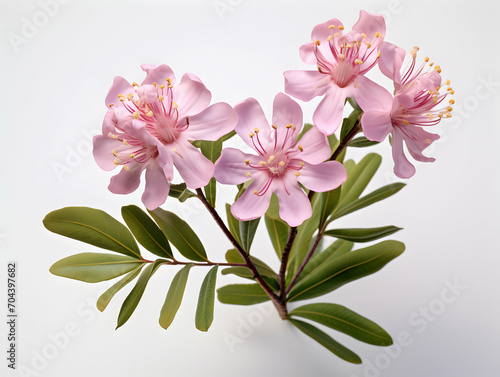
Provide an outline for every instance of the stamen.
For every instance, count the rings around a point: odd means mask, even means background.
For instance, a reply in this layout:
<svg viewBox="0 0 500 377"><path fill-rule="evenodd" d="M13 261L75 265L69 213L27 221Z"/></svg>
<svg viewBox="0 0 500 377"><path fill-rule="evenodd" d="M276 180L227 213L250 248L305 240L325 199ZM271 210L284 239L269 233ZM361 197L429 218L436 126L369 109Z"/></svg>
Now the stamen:
<svg viewBox="0 0 500 377"><path fill-rule="evenodd" d="M279 164L279 166L283 166L281 167L285 166L285 162L284 161L280 161Z"/></svg>
<svg viewBox="0 0 500 377"><path fill-rule="evenodd" d="M164 101L164 97L163 96L159 96L161 97L158 97L159 102L160 101Z"/></svg>
<svg viewBox="0 0 500 377"><path fill-rule="evenodd" d="M375 35L376 38L382 38L382 34L380 32L376 32Z"/></svg>
<svg viewBox="0 0 500 377"><path fill-rule="evenodd" d="M148 117L152 117L153 115L153 111L151 110L146 114Z"/></svg>
<svg viewBox="0 0 500 377"><path fill-rule="evenodd" d="M245 162L246 165L249 165L250 163L248 159L246 159Z"/></svg>
<svg viewBox="0 0 500 377"><path fill-rule="evenodd" d="M126 139L122 139L124 140L122 141L124 145L130 146L130 145L127 141Z"/></svg>
<svg viewBox="0 0 500 377"><path fill-rule="evenodd" d="M275 130L279 129L278 128L276 125L272 124L271 127Z"/></svg>
<svg viewBox="0 0 500 377"><path fill-rule="evenodd" d="M333 35L329 35L326 40L328 42L333 38L335 37Z"/></svg>
<svg viewBox="0 0 500 377"><path fill-rule="evenodd" d="M118 155L115 150L112 150L113 155L116 157L118 157Z"/></svg>
<svg viewBox="0 0 500 377"><path fill-rule="evenodd" d="M183 159L185 158L177 151L175 147L173 149L174 153L175 153L180 157Z"/></svg>
<svg viewBox="0 0 500 377"><path fill-rule="evenodd" d="M125 171L129 171L131 169L126 165L124 165L123 168Z"/></svg>
<svg viewBox="0 0 500 377"><path fill-rule="evenodd" d="M261 166L266 166L266 162L264 161L260 161L259 164Z"/></svg>
<svg viewBox="0 0 500 377"><path fill-rule="evenodd" d="M139 113L137 112L133 112L133 115L134 119L138 119Z"/></svg>
<svg viewBox="0 0 500 377"><path fill-rule="evenodd" d="M259 129L258 128L254 128L254 131L255 133L259 133Z"/></svg>
<svg viewBox="0 0 500 377"><path fill-rule="evenodd" d="M252 138L256 135L254 133L250 133L249 136L249 138Z"/></svg>
<svg viewBox="0 0 500 377"><path fill-rule="evenodd" d="M111 103L108 105L110 108L114 106L114 103Z"/></svg>
<svg viewBox="0 0 500 377"><path fill-rule="evenodd" d="M303 152L304 149L303 148L301 144L299 144L298 147L299 151L302 152Z"/></svg>
<svg viewBox="0 0 500 377"><path fill-rule="evenodd" d="M333 29L337 26L333 25L330 25L329 24L328 29Z"/></svg>
<svg viewBox="0 0 500 377"><path fill-rule="evenodd" d="M338 26L339 30L343 31L344 30L344 26L342 25L340 25Z"/></svg>
<svg viewBox="0 0 500 377"><path fill-rule="evenodd" d="M133 82L132 85L134 87L139 87L139 85L135 82Z"/></svg>
<svg viewBox="0 0 500 377"><path fill-rule="evenodd" d="M161 86L160 84L160 89L164 89L165 87L165 86L163 83Z"/></svg>
<svg viewBox="0 0 500 377"><path fill-rule="evenodd" d="M248 172L245 174L249 177L251 177L251 173L249 172Z"/></svg>
<svg viewBox="0 0 500 377"><path fill-rule="evenodd" d="M130 102L133 98L135 96L131 93L130 92L127 96L127 98Z"/></svg>
<svg viewBox="0 0 500 377"><path fill-rule="evenodd" d="M297 177L300 176L300 172L297 171L295 174Z"/></svg>
<svg viewBox="0 0 500 377"><path fill-rule="evenodd" d="M321 45L321 42L318 40L317 40L313 42L315 43L313 44L317 44L315 45L319 46Z"/></svg>
<svg viewBox="0 0 500 377"><path fill-rule="evenodd" d="M359 59L355 59L355 64L359 65L363 64L363 61Z"/></svg>

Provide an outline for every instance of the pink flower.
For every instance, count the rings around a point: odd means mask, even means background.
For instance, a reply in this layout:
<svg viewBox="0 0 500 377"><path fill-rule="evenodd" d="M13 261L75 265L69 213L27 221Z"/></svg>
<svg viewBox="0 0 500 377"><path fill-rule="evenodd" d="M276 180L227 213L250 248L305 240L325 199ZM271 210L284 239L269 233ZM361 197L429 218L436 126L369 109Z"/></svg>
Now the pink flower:
<svg viewBox="0 0 500 377"><path fill-rule="evenodd" d="M376 65L379 55L379 49L382 43L386 29L384 20L382 16L361 11L359 19L350 33L343 34L344 27L338 19L332 19L315 27L312 32L312 41L303 45L300 49L300 54L303 61L308 64L313 64L317 66L317 71L288 71L284 73L285 79L285 92L304 101L308 101L317 96L325 95L313 115L313 122L321 130L327 134L333 134L342 121L344 104L347 97L353 97L363 109L367 106L378 102L379 94L386 90L363 75Z"/></svg>
<svg viewBox="0 0 500 377"><path fill-rule="evenodd" d="M214 164L189 142L195 140L207 140L214 141L234 129L238 118L235 112L227 103L217 103L209 106L211 95L199 78L191 74L185 74L179 85L174 87L175 75L167 65L142 65L141 68L148 74L140 86L134 82L131 86L123 77L116 77L105 101L109 108L103 123L103 135L99 135L94 138L94 156L97 163L102 169L109 171L119 165L123 166L121 172L112 178L108 189L115 194L127 194L136 190L139 185L142 172L146 169L146 185L142 200L148 209L154 209L164 203L168 195L170 187L169 183L174 178L173 165L177 169L189 188L197 188L205 186L213 176Z"/></svg>
<svg viewBox="0 0 500 377"><path fill-rule="evenodd" d="M455 94L448 80L445 85L449 87L444 93L440 93L441 85L440 67L430 63L431 69L424 71L429 58L425 58L425 62L418 68L415 63L418 50L417 46L411 51L412 59L407 69L401 73L401 69L405 54L404 50L388 43L384 43L381 49L382 53L379 65L382 72L394 81L395 90L394 97L387 91L379 98L383 105L378 108L373 106L363 114L361 121L363 132L368 139L375 141L383 141L388 134L392 134L392 153L395 164L394 173L401 178L409 178L415 174L415 168L408 160L405 155L403 145L404 140L409 153L415 160L425 162L432 162L436 159L422 155L423 150L440 137L421 128L437 125L443 117L450 118L454 100L443 106L443 102L449 94Z"/></svg>
<svg viewBox="0 0 500 377"><path fill-rule="evenodd" d="M291 226L297 226L311 216L311 203L299 184L300 183L310 190L321 192L331 190L339 186L345 181L347 176L343 165L336 161L323 162L331 156L331 150L326 136L314 127L304 134L298 143L297 137L302 127L302 111L299 105L283 93L279 93L274 99L273 122L270 129L261 106L255 99L249 98L234 107L240 119L235 129L238 134L258 155L246 154L239 150L231 148L224 149L220 158L217 162L214 177L220 182L226 184L240 184L253 178L253 180L241 197L232 205L231 210L236 219L245 221L261 217L267 211L272 193L277 195L280 207L280 217Z"/></svg>

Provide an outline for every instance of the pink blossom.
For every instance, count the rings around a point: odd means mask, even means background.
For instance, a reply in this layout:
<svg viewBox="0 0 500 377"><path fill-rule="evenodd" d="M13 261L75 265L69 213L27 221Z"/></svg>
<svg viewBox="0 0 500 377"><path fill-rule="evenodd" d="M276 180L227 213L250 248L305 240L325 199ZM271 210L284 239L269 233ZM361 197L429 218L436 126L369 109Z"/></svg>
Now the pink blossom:
<svg viewBox="0 0 500 377"><path fill-rule="evenodd" d="M140 86L136 83L131 84L121 77L116 77L105 101L109 108L103 123L103 134L94 137L94 158L102 169L109 171L121 164L122 169L118 175L112 177L109 187L110 191L117 194L127 194L136 190L139 185L142 172L146 171L146 185L142 200L148 209L156 208L165 202L174 176L174 165L189 188L197 188L205 186L213 176L214 164L202 155L200 151L190 143L194 140L205 140L214 141L234 129L238 118L235 112L227 103L217 103L210 106L211 94L198 77L186 73L179 84L174 87L175 75L168 66L141 65L141 68L148 74Z"/></svg>
<svg viewBox="0 0 500 377"><path fill-rule="evenodd" d="M443 117L447 118L451 117L452 105L455 101L450 99L448 105L443 103L448 94L454 94L453 89L449 86L450 82L446 82L447 90L441 94L441 68L429 62L430 69L425 70L429 58L425 58L425 62L417 68L416 64L417 46L411 52L412 58L407 69L401 72L405 54L404 50L388 43L384 43L381 50L382 54L379 64L381 71L394 81L394 97L387 91L380 99L383 105L378 108L373 106L363 114L361 121L363 132L368 139L375 141L383 141L387 135L392 134L392 153L395 164L394 173L401 178L409 178L415 174L415 168L407 159L404 152L403 142L404 140L409 153L415 160L423 162L432 162L436 159L422 155L423 150L440 137L421 128L437 125Z"/></svg>
<svg viewBox="0 0 500 377"><path fill-rule="evenodd" d="M350 32L343 34L344 27L338 19L332 19L315 27L312 32L312 41L303 45L300 49L301 58L305 63L317 65L317 71L288 71L284 73L285 79L285 92L304 101L308 101L317 96L325 96L320 103L313 116L313 122L321 130L327 134L333 134L342 121L344 104L347 97L353 97L363 109L369 105L379 103L379 95L385 89L364 76L367 72L377 64L379 52L386 30L384 19L381 15L372 14L361 10L359 19Z"/></svg>
<svg viewBox="0 0 500 377"><path fill-rule="evenodd" d="M277 195L280 207L280 217L291 226L297 226L311 216L311 203L299 184L300 183L310 190L321 192L331 190L341 185L346 179L346 172L342 164L336 161L323 162L331 156L331 150L326 136L314 127L304 134L300 141L296 141L302 127L302 111L299 105L283 93L279 93L274 99L273 116L271 128L259 103L252 97L234 106L239 118L235 131L257 154L247 154L233 148L226 148L217 162L214 177L220 182L226 184L240 184L252 179L251 183L243 194L231 207L232 214L239 220L246 221L263 216L269 205L272 193Z"/></svg>

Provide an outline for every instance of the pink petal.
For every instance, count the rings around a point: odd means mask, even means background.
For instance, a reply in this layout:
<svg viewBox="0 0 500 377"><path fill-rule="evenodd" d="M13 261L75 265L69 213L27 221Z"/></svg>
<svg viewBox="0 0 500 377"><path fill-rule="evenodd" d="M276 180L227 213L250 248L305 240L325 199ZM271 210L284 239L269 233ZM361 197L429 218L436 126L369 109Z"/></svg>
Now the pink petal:
<svg viewBox="0 0 500 377"><path fill-rule="evenodd" d="M326 160L331 156L332 152L326 135L319 131L317 127L313 127L307 131L297 143L297 145L301 145L303 150L302 153L297 147L293 152L289 154L290 158L298 159L313 164L318 164Z"/></svg>
<svg viewBox="0 0 500 377"><path fill-rule="evenodd" d="M183 75L180 83L173 88L173 100L178 104L179 118L189 115L194 115L199 113L209 105L211 100L211 93L205 86L197 76L187 73Z"/></svg>
<svg viewBox="0 0 500 377"><path fill-rule="evenodd" d="M330 135L334 133L342 122L345 99L350 96L351 89L348 87L342 88L335 86L330 90L329 90L316 109L313 115L313 122L320 130L328 135Z"/></svg>
<svg viewBox="0 0 500 377"><path fill-rule="evenodd" d="M316 48L316 43L312 42L310 42L303 44L299 49L299 53L301 58L306 64L315 65L317 64L317 60L315 52Z"/></svg>
<svg viewBox="0 0 500 377"><path fill-rule="evenodd" d="M331 84L331 80L329 75L323 74L317 71L284 71L285 83L285 92L290 95L304 101L309 101L315 97L324 95Z"/></svg>
<svg viewBox="0 0 500 377"><path fill-rule="evenodd" d="M284 186L282 182L274 182L274 191L278 198L279 206L279 214L281 219L288 223L292 227L300 225L301 223L312 215L312 211L310 202L307 196L297 183L297 178L293 172L287 172L283 177ZM278 180L279 178L274 179Z"/></svg>
<svg viewBox="0 0 500 377"><path fill-rule="evenodd" d="M251 165L257 166L260 159L254 155L244 153L238 149L230 148L225 148L222 152L221 157L216 161L214 176L217 181L223 184L237 185L247 181L247 180L251 179L246 173L254 171L244 161L248 159Z"/></svg>
<svg viewBox="0 0 500 377"><path fill-rule="evenodd" d="M359 18L355 25L354 24L353 29L359 33L364 33L368 36L372 36L379 32L383 37L385 36L386 28L385 22L383 16L377 14L369 13L361 9Z"/></svg>
<svg viewBox="0 0 500 377"><path fill-rule="evenodd" d="M106 136L100 135L96 135L93 139L93 155L96 162L99 167L106 171L110 171L117 167L113 162L115 158L112 151L122 145L120 141Z"/></svg>
<svg viewBox="0 0 500 377"><path fill-rule="evenodd" d="M109 109L106 113L103 120L102 129L102 134L106 136L111 132L112 133L116 132L117 116L116 118L115 112L117 112L113 109Z"/></svg>
<svg viewBox="0 0 500 377"><path fill-rule="evenodd" d="M261 107L257 100L253 98L249 98L237 104L234 108L239 118L235 130L247 145L254 149L255 147L249 135L255 133L254 128L262 129L264 131L259 133L259 137L267 146L270 142L269 133L269 124Z"/></svg>
<svg viewBox="0 0 500 377"><path fill-rule="evenodd" d="M406 53L404 49L400 48L393 44L387 42L383 42L380 50L381 54L378 63L380 69L383 74L397 83L401 85L401 77L400 73L401 69L404 59Z"/></svg>
<svg viewBox="0 0 500 377"><path fill-rule="evenodd" d="M379 111L389 111L392 109L393 97L386 89L364 76L358 76L356 80L358 88L353 91L353 96L360 106L365 112L370 110Z"/></svg>
<svg viewBox="0 0 500 377"><path fill-rule="evenodd" d="M338 27L343 25L340 20L335 18L327 21L321 24L316 25L313 29L311 36L312 41L320 40L322 42L326 42L328 36L336 32L343 32ZM331 29L330 30L329 26L334 24L335 28Z"/></svg>
<svg viewBox="0 0 500 377"><path fill-rule="evenodd" d="M272 124L276 125L279 128L285 130L286 125L291 124L296 126L295 132L298 136L302 127L303 117L302 109L299 104L283 93L279 93L274 97L273 108L273 113Z"/></svg>
<svg viewBox="0 0 500 377"><path fill-rule="evenodd" d="M110 105L119 106L123 106L118 96L120 93L126 97L128 93L135 93L134 89L129 82L120 76L116 76L113 81L112 85L106 97L105 102L106 106L110 108Z"/></svg>
<svg viewBox="0 0 500 377"><path fill-rule="evenodd" d="M404 127L404 134L407 135L404 139L408 150L410 154L415 160L423 162L434 162L435 158L423 156L422 151L424 150L434 142L441 137L438 135L427 132L421 128L412 125L408 125Z"/></svg>
<svg viewBox="0 0 500 377"><path fill-rule="evenodd" d="M369 111L364 113L361 119L361 123L363 132L368 140L382 142L392 130L391 116L390 112L376 111Z"/></svg>
<svg viewBox="0 0 500 377"><path fill-rule="evenodd" d="M167 180L163 171L156 161L153 161L147 165L145 177L146 181L145 190L142 196L142 201L148 210L154 210L165 202L167 198L169 192L170 186Z"/></svg>
<svg viewBox="0 0 500 377"><path fill-rule="evenodd" d="M328 161L317 165L305 164L303 168L300 171L300 175L297 180L309 189L318 192L323 192L332 190L340 186L347 178L347 174L343 165L337 161Z"/></svg>
<svg viewBox="0 0 500 377"><path fill-rule="evenodd" d="M186 183L187 187L193 189L206 186L212 177L214 172L214 166L212 162L202 155L202 153L184 138L180 138L174 143L170 145L177 150L175 151L170 151L175 166Z"/></svg>
<svg viewBox="0 0 500 377"><path fill-rule="evenodd" d="M189 128L184 133L189 140L205 140L214 141L233 130L238 122L238 117L235 111L229 104L220 102L212 105L196 115L189 117Z"/></svg>
<svg viewBox="0 0 500 377"><path fill-rule="evenodd" d="M416 168L409 162L404 153L403 144L403 133L398 127L394 127L392 134L392 151L393 159L395 164L394 169L394 173L400 178L406 179L411 177L415 174Z"/></svg>
<svg viewBox="0 0 500 377"><path fill-rule="evenodd" d="M145 167L145 164L131 163L126 166L130 169L128 170L124 167L119 173L111 178L108 188L112 193L117 194L128 194L134 192L138 187L140 183L140 177L142 172Z"/></svg>
<svg viewBox="0 0 500 377"><path fill-rule="evenodd" d="M269 174L265 172L260 172L253 175L253 181L238 200L231 206L231 212L235 218L241 221L247 221L262 217L265 213L269 206L272 193L272 186L261 196L254 194L254 191L259 192L264 186L269 178Z"/></svg>
<svg viewBox="0 0 500 377"><path fill-rule="evenodd" d="M160 85L165 83L166 79L170 77L172 85L175 83L175 75L170 67L164 64L162 65L158 65L142 64L140 68L148 74L141 85L157 83Z"/></svg>

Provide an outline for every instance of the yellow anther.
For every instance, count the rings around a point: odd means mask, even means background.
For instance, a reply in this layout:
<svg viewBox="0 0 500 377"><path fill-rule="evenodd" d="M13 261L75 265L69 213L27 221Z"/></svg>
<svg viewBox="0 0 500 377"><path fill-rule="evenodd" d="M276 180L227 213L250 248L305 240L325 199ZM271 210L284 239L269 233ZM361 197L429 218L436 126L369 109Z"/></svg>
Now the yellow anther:
<svg viewBox="0 0 500 377"><path fill-rule="evenodd" d="M290 123L286 125L286 128L290 128L295 129L295 126L292 124Z"/></svg>
<svg viewBox="0 0 500 377"><path fill-rule="evenodd" d="M126 165L124 165L123 168L125 171L129 171L131 169Z"/></svg>
<svg viewBox="0 0 500 377"><path fill-rule="evenodd" d="M124 103L125 99L124 97L120 97L119 99L122 103L123 101Z"/></svg>
<svg viewBox="0 0 500 377"><path fill-rule="evenodd" d="M160 84L160 89L164 89L165 87L165 86L163 83L161 86Z"/></svg>
<svg viewBox="0 0 500 377"><path fill-rule="evenodd" d="M258 195L258 191L256 189L255 191L254 189L253 194Z"/></svg>
<svg viewBox="0 0 500 377"><path fill-rule="evenodd" d="M278 128L276 125L272 124L271 127L275 130L279 129Z"/></svg>
<svg viewBox="0 0 500 377"><path fill-rule="evenodd" d="M434 64L434 62L432 62L428 64L430 65L428 66L431 66L431 68Z"/></svg>
<svg viewBox="0 0 500 377"><path fill-rule="evenodd" d="M249 172L248 172L245 174L249 177L251 177L251 173Z"/></svg>
<svg viewBox="0 0 500 377"><path fill-rule="evenodd" d="M414 59L415 57L416 59L417 54L417 50L413 49L415 50L411 50L410 53Z"/></svg>
<svg viewBox="0 0 500 377"><path fill-rule="evenodd" d="M454 90L451 90L450 93L451 94L453 95L455 92Z"/></svg>
<svg viewBox="0 0 500 377"><path fill-rule="evenodd" d="M127 98L129 101L133 99L134 95L131 93L130 92L127 96Z"/></svg>
<svg viewBox="0 0 500 377"><path fill-rule="evenodd" d="M266 162L264 161L260 161L259 164L261 166L266 166Z"/></svg>
<svg viewBox="0 0 500 377"><path fill-rule="evenodd" d="M120 165L121 163L121 161L117 158L115 159L114 159L113 163L116 165Z"/></svg>
<svg viewBox="0 0 500 377"><path fill-rule="evenodd" d="M337 33L332 34L335 36L333 37L336 37L341 36L339 35L341 34L337 32Z"/></svg>
<svg viewBox="0 0 500 377"><path fill-rule="evenodd" d="M117 139L118 137L118 136L110 132L108 135L109 136L114 139Z"/></svg>
<svg viewBox="0 0 500 377"><path fill-rule="evenodd" d="M451 83L450 79L449 81L448 79L445 84L446 85L448 85L448 87Z"/></svg>
<svg viewBox="0 0 500 377"><path fill-rule="evenodd" d="M381 54L381 51L379 51L377 55L377 58L380 58Z"/></svg>
<svg viewBox="0 0 500 377"><path fill-rule="evenodd" d="M124 98L124 95L122 94L118 94L118 98Z"/></svg>
<svg viewBox="0 0 500 377"><path fill-rule="evenodd" d="M148 117L152 117L153 115L153 111L151 110L146 114Z"/></svg>
<svg viewBox="0 0 500 377"><path fill-rule="evenodd" d="M108 105L110 108L114 106L114 103L111 103Z"/></svg>
<svg viewBox="0 0 500 377"><path fill-rule="evenodd" d="M339 30L343 31L344 30L344 26L342 25L340 25L338 26Z"/></svg>
<svg viewBox="0 0 500 377"><path fill-rule="evenodd" d="M439 91L441 87L436 87L436 92L434 93L439 94Z"/></svg>
<svg viewBox="0 0 500 377"><path fill-rule="evenodd" d="M305 164L304 162L301 162L300 165L301 169Z"/></svg>
<svg viewBox="0 0 500 377"><path fill-rule="evenodd" d="M178 108L178 104L174 101L172 101L172 107L173 105L174 109L177 109Z"/></svg>
<svg viewBox="0 0 500 377"><path fill-rule="evenodd" d="M376 38L382 38L382 34L378 32L376 32L375 35Z"/></svg>
<svg viewBox="0 0 500 377"><path fill-rule="evenodd" d="M345 59L345 55L341 53L339 55L339 59L343 61Z"/></svg>
<svg viewBox="0 0 500 377"><path fill-rule="evenodd" d="M279 166L285 166L285 162L284 161L280 161L279 164Z"/></svg>
<svg viewBox="0 0 500 377"><path fill-rule="evenodd" d="M436 104L438 100L438 99L435 95L433 98L433 103Z"/></svg>
<svg viewBox="0 0 500 377"><path fill-rule="evenodd" d="M249 136L249 138L252 138L256 135L254 133L250 133Z"/></svg>
<svg viewBox="0 0 500 377"><path fill-rule="evenodd" d="M171 85L172 80L169 78L167 78L165 79L168 84Z"/></svg>
<svg viewBox="0 0 500 377"><path fill-rule="evenodd" d="M134 87L139 87L139 85L135 82L133 82L132 85Z"/></svg>
<svg viewBox="0 0 500 377"><path fill-rule="evenodd" d="M130 146L128 145L130 145L127 141L126 139L122 139L124 140L122 141L124 145Z"/></svg>
<svg viewBox="0 0 500 377"><path fill-rule="evenodd" d="M455 104L455 100L452 99L450 100L449 101L450 104Z"/></svg>
<svg viewBox="0 0 500 377"><path fill-rule="evenodd" d="M328 27L329 29L333 29L337 26L333 25L329 25Z"/></svg>
<svg viewBox="0 0 500 377"><path fill-rule="evenodd" d="M173 148L173 152L177 154L177 155L183 159L183 156L177 151L175 147Z"/></svg>
<svg viewBox="0 0 500 377"><path fill-rule="evenodd" d="M139 112L133 112L133 117L134 119L138 119L139 114L137 113Z"/></svg>
<svg viewBox="0 0 500 377"><path fill-rule="evenodd" d="M273 155L271 155L268 160L267 162L268 164L272 163L272 162L275 158L275 156Z"/></svg>
<svg viewBox="0 0 500 377"><path fill-rule="evenodd" d="M453 88L449 87L448 86L447 91L451 91L452 89Z"/></svg>
<svg viewBox="0 0 500 377"><path fill-rule="evenodd" d="M366 44L367 48L371 48L371 44L368 42L366 42Z"/></svg>
<svg viewBox="0 0 500 377"><path fill-rule="evenodd" d="M446 108L447 110L451 112L451 111L454 109L450 106Z"/></svg>
<svg viewBox="0 0 500 377"><path fill-rule="evenodd" d="M118 157L118 156L115 150L112 150L113 155L116 157Z"/></svg>
<svg viewBox="0 0 500 377"><path fill-rule="evenodd" d="M151 84L155 87L158 85L156 84L158 83L154 82Z"/></svg>
<svg viewBox="0 0 500 377"><path fill-rule="evenodd" d="M164 101L164 96L161 96L159 97L158 98L159 101Z"/></svg>
<svg viewBox="0 0 500 377"><path fill-rule="evenodd" d="M413 48L414 50L418 51L421 49L417 46L414 46Z"/></svg>
<svg viewBox="0 0 500 377"><path fill-rule="evenodd" d="M131 159L135 158L136 155L134 154L130 154L130 158L133 158Z"/></svg>
<svg viewBox="0 0 500 377"><path fill-rule="evenodd" d="M430 139L426 139L425 141L428 145L429 143L430 145L431 141Z"/></svg>
<svg viewBox="0 0 500 377"><path fill-rule="evenodd" d="M361 33L362 37L365 39L367 39L367 35L365 33Z"/></svg>
<svg viewBox="0 0 500 377"><path fill-rule="evenodd" d="M250 165L248 164L250 163L248 159L246 159L245 162L246 165Z"/></svg>
<svg viewBox="0 0 500 377"><path fill-rule="evenodd" d="M300 172L297 171L295 174L297 177L300 176Z"/></svg>
<svg viewBox="0 0 500 377"><path fill-rule="evenodd" d="M429 61L429 57L425 57L424 61L427 62Z"/></svg>
<svg viewBox="0 0 500 377"><path fill-rule="evenodd" d="M254 128L254 131L255 133L259 133L259 129L258 128Z"/></svg>
<svg viewBox="0 0 500 377"><path fill-rule="evenodd" d="M441 68L437 68L437 65L435 68L438 73L441 73L442 72Z"/></svg>
<svg viewBox="0 0 500 377"><path fill-rule="evenodd" d="M359 65L363 64L363 61L359 59L355 59L355 64Z"/></svg>
<svg viewBox="0 0 500 377"><path fill-rule="evenodd" d="M409 122L407 120L403 120L402 123L405 125L409 125Z"/></svg>
<svg viewBox="0 0 500 377"><path fill-rule="evenodd" d="M315 44L318 46L322 45L320 44L322 43L318 40L315 40L314 43Z"/></svg>
<svg viewBox="0 0 500 377"><path fill-rule="evenodd" d="M333 38L335 37L333 35L329 35L326 40L328 42Z"/></svg>
<svg viewBox="0 0 500 377"><path fill-rule="evenodd" d="M302 152L303 152L304 149L303 148L301 144L299 144L298 147L299 151Z"/></svg>

